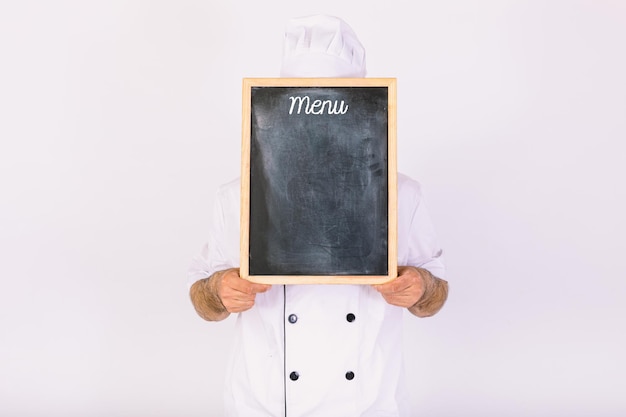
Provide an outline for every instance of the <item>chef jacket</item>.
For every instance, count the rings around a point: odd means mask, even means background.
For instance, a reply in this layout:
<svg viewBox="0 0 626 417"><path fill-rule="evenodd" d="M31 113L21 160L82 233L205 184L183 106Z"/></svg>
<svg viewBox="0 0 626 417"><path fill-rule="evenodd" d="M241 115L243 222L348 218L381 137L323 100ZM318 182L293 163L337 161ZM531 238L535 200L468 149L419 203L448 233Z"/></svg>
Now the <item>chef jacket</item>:
<svg viewBox="0 0 626 417"><path fill-rule="evenodd" d="M403 372L402 337L403 308L388 304L379 293L368 285L273 285L267 292L257 294L254 307L237 315L235 338L228 367L224 396L225 415L243 417L312 416L327 417L376 416L411 416ZM440 248L421 194L419 183L400 173L398 179L398 264L425 268L438 278L444 278L445 272ZM189 283L205 278L217 271L239 266L240 184L239 178L218 188L208 242L199 257L195 258L189 270Z"/></svg>

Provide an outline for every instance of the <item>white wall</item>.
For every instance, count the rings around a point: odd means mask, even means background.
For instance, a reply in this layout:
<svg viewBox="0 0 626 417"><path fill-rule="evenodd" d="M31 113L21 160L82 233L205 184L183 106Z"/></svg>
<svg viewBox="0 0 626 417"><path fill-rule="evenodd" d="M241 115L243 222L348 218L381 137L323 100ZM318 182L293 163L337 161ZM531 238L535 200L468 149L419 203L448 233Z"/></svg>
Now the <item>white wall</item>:
<svg viewBox="0 0 626 417"><path fill-rule="evenodd" d="M626 4L618 0L578 1L451 0L433 1L249 1L206 0L150 1L1 1L0 10L0 416L124 416L217 416L221 409L220 390L233 322L205 323L194 314L185 289L185 269L205 239L214 188L238 174L240 146L240 83L243 76L277 76L283 27L288 17L320 12L339 15L351 23L368 50L369 76L397 76L399 85L399 169L421 180L446 256L452 292L447 306L436 318L406 322L408 365L419 415L443 417L560 416L617 416L626 413L623 391L626 307L624 151L626 136Z"/></svg>

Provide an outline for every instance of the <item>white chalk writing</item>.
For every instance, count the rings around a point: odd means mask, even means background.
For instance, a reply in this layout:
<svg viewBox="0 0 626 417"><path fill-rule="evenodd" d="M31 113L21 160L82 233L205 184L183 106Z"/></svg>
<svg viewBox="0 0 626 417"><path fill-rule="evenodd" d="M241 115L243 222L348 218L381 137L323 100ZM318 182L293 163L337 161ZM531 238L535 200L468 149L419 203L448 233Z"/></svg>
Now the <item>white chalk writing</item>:
<svg viewBox="0 0 626 417"><path fill-rule="evenodd" d="M307 96L290 96L290 103L289 115L294 114L294 109L297 109L295 114L299 114L302 112L306 114L323 115L321 114L336 115L347 113L349 106L342 100L322 100L318 99L312 100Z"/></svg>

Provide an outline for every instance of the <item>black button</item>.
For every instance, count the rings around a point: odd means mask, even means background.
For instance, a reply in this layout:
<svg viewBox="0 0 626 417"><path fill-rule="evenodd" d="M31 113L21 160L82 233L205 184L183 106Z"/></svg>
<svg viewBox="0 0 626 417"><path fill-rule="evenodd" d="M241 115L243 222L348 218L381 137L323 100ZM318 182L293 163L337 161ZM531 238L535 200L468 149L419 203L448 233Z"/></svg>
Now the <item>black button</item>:
<svg viewBox="0 0 626 417"><path fill-rule="evenodd" d="M353 380L355 376L354 372L350 371L349 371L345 374L345 378L348 380Z"/></svg>
<svg viewBox="0 0 626 417"><path fill-rule="evenodd" d="M296 323L298 319L297 315L293 314L290 314L288 317L288 321L293 324L294 323Z"/></svg>
<svg viewBox="0 0 626 417"><path fill-rule="evenodd" d="M353 313L349 313L348 315L347 313L346 320L349 322L353 322L356 318L354 314Z"/></svg>
<svg viewBox="0 0 626 417"><path fill-rule="evenodd" d="M295 381L299 379L299 375L298 372L294 372L296 371L292 372L291 372L289 376L292 381Z"/></svg>

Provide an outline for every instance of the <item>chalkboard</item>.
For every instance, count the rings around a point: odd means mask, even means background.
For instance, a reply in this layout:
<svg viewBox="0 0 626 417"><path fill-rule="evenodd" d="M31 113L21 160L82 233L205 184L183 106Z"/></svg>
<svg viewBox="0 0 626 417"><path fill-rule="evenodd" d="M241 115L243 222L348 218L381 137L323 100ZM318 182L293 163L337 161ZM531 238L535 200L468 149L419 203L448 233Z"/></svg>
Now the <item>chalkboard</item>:
<svg viewBox="0 0 626 417"><path fill-rule="evenodd" d="M245 78L243 82L243 116L241 214L241 276L252 281L273 284L310 284L314 283L361 284L383 283L396 277L397 271L396 81L392 78L271 78Z"/></svg>

